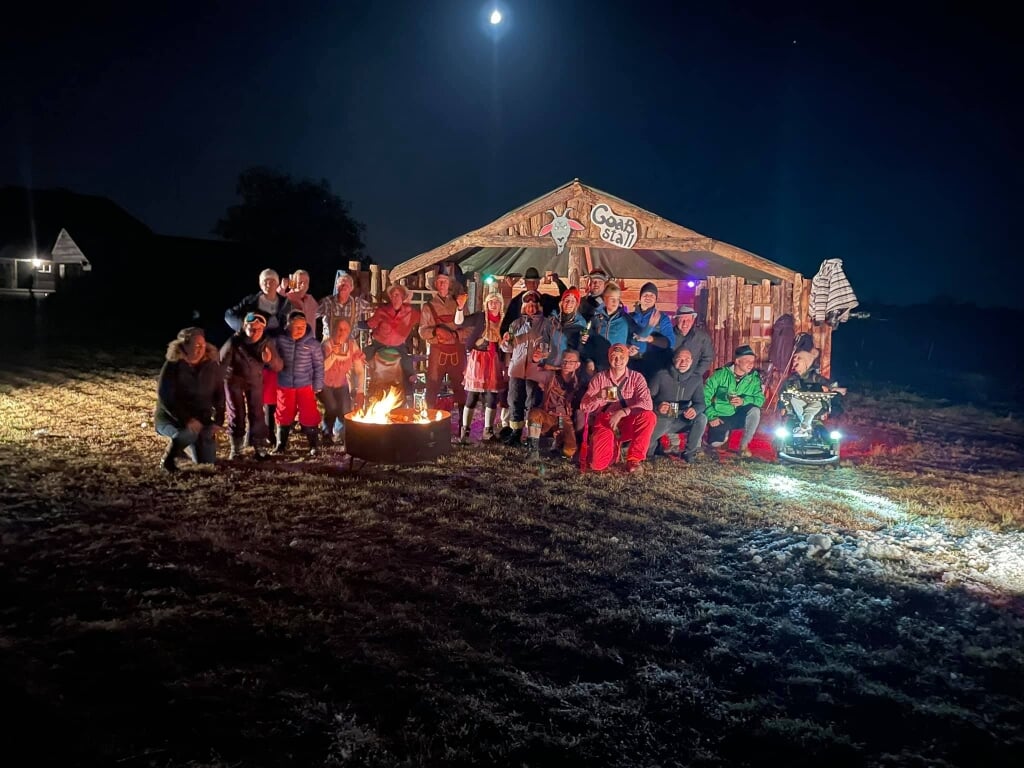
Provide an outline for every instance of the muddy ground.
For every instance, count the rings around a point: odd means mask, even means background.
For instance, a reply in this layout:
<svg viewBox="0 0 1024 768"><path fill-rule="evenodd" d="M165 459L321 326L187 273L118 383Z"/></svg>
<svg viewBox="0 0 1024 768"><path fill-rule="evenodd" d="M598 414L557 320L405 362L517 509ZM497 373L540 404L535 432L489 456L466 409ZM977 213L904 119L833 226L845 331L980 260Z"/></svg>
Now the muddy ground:
<svg viewBox="0 0 1024 768"><path fill-rule="evenodd" d="M764 444L752 462L729 456L691 466L661 458L644 477L584 474L561 462L531 463L515 450L485 444L460 447L434 465L349 470L339 449L317 457L185 469L171 478L156 468L164 443L152 431L151 414L160 350L141 350L133 356L71 353L4 360L0 380L0 695L5 705L6 754L16 764L164 766L701 765L1020 765L1024 759L1024 430L1020 413L996 406L983 410L897 393L851 394L844 466L838 470L780 469Z"/></svg>

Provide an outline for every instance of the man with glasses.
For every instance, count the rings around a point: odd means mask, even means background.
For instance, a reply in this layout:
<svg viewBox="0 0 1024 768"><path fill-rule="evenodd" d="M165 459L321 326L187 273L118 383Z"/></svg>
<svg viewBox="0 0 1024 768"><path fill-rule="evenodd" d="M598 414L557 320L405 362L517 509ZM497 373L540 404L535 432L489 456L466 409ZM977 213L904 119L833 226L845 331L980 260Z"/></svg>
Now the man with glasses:
<svg viewBox="0 0 1024 768"><path fill-rule="evenodd" d="M557 374L551 377L545 387L542 406L531 408L528 417L528 448L533 456L539 456L539 444L541 436L556 429L555 444L552 448L553 453L558 450L558 443L561 442L561 455L566 459L571 459L576 455L577 447L575 428L575 416L587 385L580 376L580 358L578 350L570 349L563 352L560 368Z"/></svg>

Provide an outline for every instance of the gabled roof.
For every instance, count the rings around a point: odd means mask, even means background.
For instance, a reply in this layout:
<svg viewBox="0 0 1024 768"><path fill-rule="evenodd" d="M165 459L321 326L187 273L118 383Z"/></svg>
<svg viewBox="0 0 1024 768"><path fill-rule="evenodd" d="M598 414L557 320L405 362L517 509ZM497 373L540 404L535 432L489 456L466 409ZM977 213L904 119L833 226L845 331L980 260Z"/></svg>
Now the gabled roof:
<svg viewBox="0 0 1024 768"><path fill-rule="evenodd" d="M146 225L106 198L75 193L64 189L38 190L9 186L0 188L0 256L10 258L30 258L36 254L51 254L63 229L67 231L80 251L92 262L105 260L119 262L137 253L137 246L152 237L152 232Z"/></svg>
<svg viewBox="0 0 1024 768"><path fill-rule="evenodd" d="M479 228L396 266L391 272L391 279L397 280L445 261L458 262L463 271L496 274L523 273L528 266L568 275L570 247L582 249L584 257L583 270L603 267L610 275L640 279L700 279L710 276L736 275L751 280L791 281L798 275L795 271L732 245L714 239L669 221L619 198L583 184L575 179ZM603 226L592 219L592 211L599 221L601 211L632 220L636 238L627 249L602 238ZM554 217L552 213L562 216L567 208L571 210L569 217L576 224L560 254L555 242L545 229Z"/></svg>

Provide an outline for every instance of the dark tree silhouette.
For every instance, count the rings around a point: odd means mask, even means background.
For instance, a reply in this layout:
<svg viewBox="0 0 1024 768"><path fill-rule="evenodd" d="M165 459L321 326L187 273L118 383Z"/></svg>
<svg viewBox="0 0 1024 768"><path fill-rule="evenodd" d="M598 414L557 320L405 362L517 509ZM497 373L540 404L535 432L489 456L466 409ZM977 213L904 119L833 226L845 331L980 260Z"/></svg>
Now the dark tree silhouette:
<svg viewBox="0 0 1024 768"><path fill-rule="evenodd" d="M297 180L277 170L258 166L247 169L240 174L236 189L242 203L231 206L224 217L217 222L214 233L226 239L242 243L253 252L258 253L283 274L299 268L310 270L313 280L313 294L319 295L328 293L336 268L346 268L350 260L360 260L365 265L370 262L363 252L362 233L366 227L350 215L349 203L332 192L328 181Z"/></svg>

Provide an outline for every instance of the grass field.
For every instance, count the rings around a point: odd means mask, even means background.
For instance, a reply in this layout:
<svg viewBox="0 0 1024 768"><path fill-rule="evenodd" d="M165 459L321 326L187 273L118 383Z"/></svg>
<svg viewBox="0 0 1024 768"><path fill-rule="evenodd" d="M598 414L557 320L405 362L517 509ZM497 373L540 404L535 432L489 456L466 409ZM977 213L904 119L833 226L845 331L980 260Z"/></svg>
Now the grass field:
<svg viewBox="0 0 1024 768"><path fill-rule="evenodd" d="M6 703L7 765L200 766L521 766L830 765L1024 765L1024 427L1021 413L951 406L902 393L851 396L845 466L837 470L783 469L767 461L656 462L644 477L584 474L559 463L533 464L511 448L471 445L432 465L347 471L343 454L182 470L173 478L156 470L164 442L153 433L151 415L160 350L128 356L78 353L5 359L0 382L0 699Z"/></svg>

